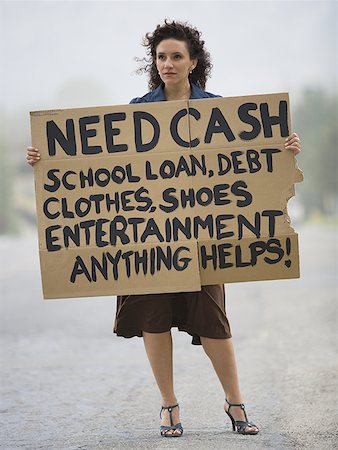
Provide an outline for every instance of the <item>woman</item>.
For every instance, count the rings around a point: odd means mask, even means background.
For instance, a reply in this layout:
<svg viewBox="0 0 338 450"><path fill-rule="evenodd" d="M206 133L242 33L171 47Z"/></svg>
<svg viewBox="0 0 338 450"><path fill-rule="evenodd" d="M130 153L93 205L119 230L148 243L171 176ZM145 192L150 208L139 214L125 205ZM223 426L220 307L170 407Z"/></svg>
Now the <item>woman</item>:
<svg viewBox="0 0 338 450"><path fill-rule="evenodd" d="M126 337L143 336L146 352L162 397L160 434L166 437L182 437L183 431L179 415L179 406L175 395L173 383L172 343L171 327L177 327L193 336L192 344L201 345L210 359L226 395L224 409L231 419L233 430L243 434L256 434L260 431L256 425L248 421L240 392L235 356L229 323L226 316L224 285L203 286L201 292L118 296L114 331L117 335ZM200 38L200 32L185 23L165 21L164 25L158 25L155 31L146 35L145 42L149 58L148 64L142 69L148 73L150 91L142 97L134 98L130 103L137 103L219 97L204 90L207 78L210 74L211 66L209 55L204 48L204 42ZM296 154L300 152L300 139L294 133L285 140L285 148L291 150ZM31 165L35 164L40 158L38 150L32 147L27 147L27 162Z"/></svg>

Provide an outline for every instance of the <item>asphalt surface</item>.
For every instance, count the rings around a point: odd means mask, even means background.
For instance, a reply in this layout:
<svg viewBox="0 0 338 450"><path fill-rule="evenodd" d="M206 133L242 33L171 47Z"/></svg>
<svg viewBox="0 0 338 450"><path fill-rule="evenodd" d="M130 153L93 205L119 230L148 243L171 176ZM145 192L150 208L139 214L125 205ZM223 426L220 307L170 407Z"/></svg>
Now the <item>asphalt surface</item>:
<svg viewBox="0 0 338 450"><path fill-rule="evenodd" d="M201 346L192 346L190 335L173 330L176 394L180 404L184 435L180 438L166 439L159 436L159 421L160 397L144 352L143 341L139 338L127 339L115 337L111 332L115 310L115 300L109 297L42 301L36 236L0 238L1 272L1 424L0 449L23 449L191 449L321 449L338 449L337 392L337 229L302 226L297 228L300 235L301 279L227 285L227 309L235 344L241 387L249 418L262 429L258 436L242 436L232 432L230 421L223 411L224 399L221 386Z"/></svg>

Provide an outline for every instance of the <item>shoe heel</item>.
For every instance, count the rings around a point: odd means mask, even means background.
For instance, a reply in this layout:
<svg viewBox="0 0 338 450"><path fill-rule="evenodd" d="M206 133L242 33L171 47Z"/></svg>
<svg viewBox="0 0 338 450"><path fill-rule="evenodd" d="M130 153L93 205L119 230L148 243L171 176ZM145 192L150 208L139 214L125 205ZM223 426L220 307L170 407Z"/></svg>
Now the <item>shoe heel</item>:
<svg viewBox="0 0 338 450"><path fill-rule="evenodd" d="M232 424L233 431L236 431L236 428L235 421L231 414L229 413L227 412L229 411L225 411L228 416L230 417Z"/></svg>
<svg viewBox="0 0 338 450"><path fill-rule="evenodd" d="M247 415L246 413L244 404L240 403L240 404L231 403L226 399L225 399L229 406L228 410L225 410L226 414L230 417L231 421L232 421L233 431L237 431L238 433L246 435L250 434L253 435L258 433L259 431L258 427L253 423L248 421ZM245 417L245 421L239 420L235 420L229 411L232 406L240 406L243 411ZM257 431L245 431L246 426L247 427L255 427Z"/></svg>

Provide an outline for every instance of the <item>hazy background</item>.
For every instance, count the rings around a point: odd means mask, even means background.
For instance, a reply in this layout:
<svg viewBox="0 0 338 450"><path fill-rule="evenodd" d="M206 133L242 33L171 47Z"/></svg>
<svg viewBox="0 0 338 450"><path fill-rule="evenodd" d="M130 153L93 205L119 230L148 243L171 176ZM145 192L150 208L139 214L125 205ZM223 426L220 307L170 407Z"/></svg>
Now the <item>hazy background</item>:
<svg viewBox="0 0 338 450"><path fill-rule="evenodd" d="M1 1L0 6L1 60L0 165L1 234L30 232L35 229L35 206L32 169L25 163L25 147L30 144L29 111L33 110L128 103L131 98L147 93L147 78L134 73L139 66L134 58L146 56L141 39L147 31L151 31L166 18L188 21L201 30L214 65L212 77L207 84L207 90L226 96L289 91L291 100L293 127L301 137L304 151L298 158L300 166L305 171L305 182L297 188L297 198L289 202L295 218L321 218L337 215L337 53L337 3L333 1L203 1L155 2L81 1L7 2Z"/></svg>

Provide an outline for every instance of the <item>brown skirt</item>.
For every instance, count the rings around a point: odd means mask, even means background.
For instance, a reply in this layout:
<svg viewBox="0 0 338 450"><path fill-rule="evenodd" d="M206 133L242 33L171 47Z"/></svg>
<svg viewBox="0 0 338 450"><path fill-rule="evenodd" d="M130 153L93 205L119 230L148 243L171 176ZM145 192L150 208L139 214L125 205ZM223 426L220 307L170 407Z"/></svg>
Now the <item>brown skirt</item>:
<svg viewBox="0 0 338 450"><path fill-rule="evenodd" d="M173 327L178 327L179 331L184 331L192 336L192 344L201 345L200 336L219 339L230 338L231 334L230 326L226 314L224 285L202 286L202 291L192 292L138 295L118 296L117 300L114 333L125 338L130 338L135 336L142 337L142 331L153 333L160 333L168 331Z"/></svg>

